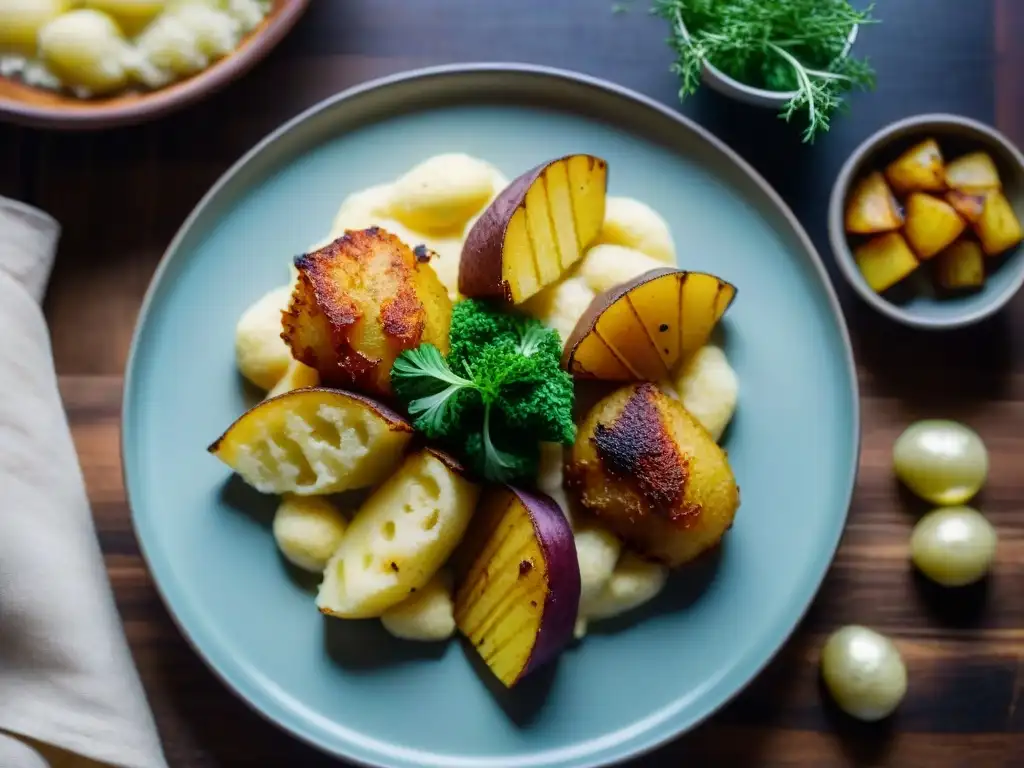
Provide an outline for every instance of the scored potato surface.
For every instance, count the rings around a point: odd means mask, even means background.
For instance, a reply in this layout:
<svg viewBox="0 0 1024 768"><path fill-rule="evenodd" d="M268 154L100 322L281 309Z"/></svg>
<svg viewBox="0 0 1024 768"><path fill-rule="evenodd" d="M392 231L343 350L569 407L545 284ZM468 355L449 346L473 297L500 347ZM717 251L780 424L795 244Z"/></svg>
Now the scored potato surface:
<svg viewBox="0 0 1024 768"><path fill-rule="evenodd" d="M210 451L234 470L249 484L263 493L311 495L333 493L371 486L379 482L397 467L402 453L414 434L412 427L397 414L375 402L342 391L315 388L297 390L262 402L244 414L210 447Z"/></svg>
<svg viewBox="0 0 1024 768"><path fill-rule="evenodd" d="M451 460L426 448L407 457L400 469L380 485L363 504L353 519L339 548L326 567L317 600L318 607L325 614L341 618L364 618L377 617L424 587L446 561L463 536L475 509L479 488L450 465Z"/></svg>

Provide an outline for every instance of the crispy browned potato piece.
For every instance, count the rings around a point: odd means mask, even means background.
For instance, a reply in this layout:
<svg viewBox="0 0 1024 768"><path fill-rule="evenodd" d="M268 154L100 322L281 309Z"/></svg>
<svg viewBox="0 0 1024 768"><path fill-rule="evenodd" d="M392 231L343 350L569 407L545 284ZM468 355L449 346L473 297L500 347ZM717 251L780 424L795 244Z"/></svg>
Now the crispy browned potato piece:
<svg viewBox="0 0 1024 768"><path fill-rule="evenodd" d="M901 196L914 191L940 192L946 188L943 157L938 143L933 139L927 139L904 152L885 169L885 175L895 193Z"/></svg>
<svg viewBox="0 0 1024 768"><path fill-rule="evenodd" d="M903 224L903 216L898 203L881 172L875 171L857 183L851 192L847 206L845 217L845 227L847 232L854 234L874 234L898 229Z"/></svg>
<svg viewBox="0 0 1024 768"><path fill-rule="evenodd" d="M429 264L430 252L412 249L395 236L378 227L349 232L326 246L296 259L299 276L288 310L283 314L283 336L296 359L317 370L324 385L350 388L368 394L387 396L391 393L390 370L399 353L429 341L447 355L452 306L446 291Z"/></svg>
<svg viewBox="0 0 1024 768"><path fill-rule="evenodd" d="M986 193L985 204L981 215L974 227L986 255L995 256L1020 243L1024 238L1021 223L1008 199L1000 190L994 190Z"/></svg>
<svg viewBox="0 0 1024 768"><path fill-rule="evenodd" d="M935 279L940 287L951 290L979 288L984 284L985 276L984 256L980 245L972 239L962 238L951 245L935 257Z"/></svg>
<svg viewBox="0 0 1024 768"><path fill-rule="evenodd" d="M956 240L966 227L966 223L951 205L943 200L930 194L915 192L910 195L906 202L906 221L904 232L907 241L919 259L924 260L929 259Z"/></svg>
<svg viewBox="0 0 1024 768"><path fill-rule="evenodd" d="M856 262L869 287L876 292L881 293L896 284L918 268L919 263L903 236L897 232L880 235L857 247L854 252Z"/></svg>
<svg viewBox="0 0 1024 768"><path fill-rule="evenodd" d="M597 403L581 424L566 470L567 486L585 509L642 555L674 567L688 562L718 543L731 526L739 504L739 490L723 450L682 405L649 382L624 386Z"/></svg>

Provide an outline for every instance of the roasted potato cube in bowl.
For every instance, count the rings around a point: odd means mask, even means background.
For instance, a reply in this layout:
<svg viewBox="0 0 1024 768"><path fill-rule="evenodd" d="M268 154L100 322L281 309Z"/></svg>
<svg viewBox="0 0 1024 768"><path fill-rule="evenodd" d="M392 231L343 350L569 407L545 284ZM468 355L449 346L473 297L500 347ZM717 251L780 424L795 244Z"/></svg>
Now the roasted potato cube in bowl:
<svg viewBox="0 0 1024 768"><path fill-rule="evenodd" d="M894 321L915 328L933 330L956 328L974 324L1003 309L1024 283L1024 155L1010 140L987 124L951 114L929 114L904 119L881 129L855 149L843 166L832 189L828 216L829 240L841 274L865 303ZM880 171L902 210L903 222L887 231L868 231L892 223L890 203L886 202L877 181L868 184Z"/></svg>

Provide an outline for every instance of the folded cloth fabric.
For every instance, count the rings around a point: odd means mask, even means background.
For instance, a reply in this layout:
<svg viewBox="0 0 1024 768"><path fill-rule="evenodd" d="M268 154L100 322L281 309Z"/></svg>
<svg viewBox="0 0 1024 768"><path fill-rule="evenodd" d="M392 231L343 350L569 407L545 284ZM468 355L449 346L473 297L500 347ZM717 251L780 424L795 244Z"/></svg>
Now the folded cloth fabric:
<svg viewBox="0 0 1024 768"><path fill-rule="evenodd" d="M125 640L97 544L86 491L57 386L48 333L40 304L51 270L60 228L50 216L17 202L0 197L0 567L0 767L7 768L114 766L121 768L166 768L155 727Z"/></svg>

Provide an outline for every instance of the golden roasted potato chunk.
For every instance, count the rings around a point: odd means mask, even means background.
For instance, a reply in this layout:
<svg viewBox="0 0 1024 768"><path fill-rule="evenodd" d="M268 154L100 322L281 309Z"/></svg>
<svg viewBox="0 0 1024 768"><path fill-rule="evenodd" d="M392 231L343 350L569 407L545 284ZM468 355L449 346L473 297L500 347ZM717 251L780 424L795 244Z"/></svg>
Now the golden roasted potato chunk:
<svg viewBox="0 0 1024 768"><path fill-rule="evenodd" d="M978 288L984 285L985 275L984 256L980 245L973 239L961 238L935 256L935 278L940 287L951 290Z"/></svg>
<svg viewBox="0 0 1024 768"><path fill-rule="evenodd" d="M297 258L298 281L283 319L285 339L297 360L317 370L322 384L352 388L365 393L386 396L391 393L390 372L395 358L403 351L428 341L447 354L452 307L448 294L429 264L431 254L424 248L412 249L397 237L375 226L361 231L350 231L321 249Z"/></svg>
<svg viewBox="0 0 1024 768"><path fill-rule="evenodd" d="M845 215L845 227L847 232L855 234L873 234L897 229L903 224L903 216L899 204L881 172L874 171L855 185L850 195Z"/></svg>
<svg viewBox="0 0 1024 768"><path fill-rule="evenodd" d="M984 192L995 189L1001 189L1001 183L997 167L989 154L983 151L978 151L967 154L952 161L946 166L945 175L948 186L954 189L969 192Z"/></svg>
<svg viewBox="0 0 1024 768"><path fill-rule="evenodd" d="M905 278L919 266L919 262L901 234L896 231L878 236L857 247L854 252L855 261L870 288L876 292L881 293Z"/></svg>
<svg viewBox="0 0 1024 768"><path fill-rule="evenodd" d="M906 221L904 232L907 241L919 259L924 260L929 259L955 241L962 233L966 226L966 222L949 203L934 196L925 193L915 192L908 197L906 203Z"/></svg>
<svg viewBox="0 0 1024 768"><path fill-rule="evenodd" d="M717 543L731 526L740 502L739 491L725 453L682 405L649 382L624 386L597 403L581 424L566 470L567 487L577 496L581 506L644 556L674 567L690 561Z"/></svg>
<svg viewBox="0 0 1024 768"><path fill-rule="evenodd" d="M888 165L885 170L885 175L896 195L903 195L915 191L926 191L937 192L946 189L943 157L938 143L933 139L928 139L909 149Z"/></svg>
<svg viewBox="0 0 1024 768"><path fill-rule="evenodd" d="M1020 243L1024 236L1020 221L1006 196L1000 190L993 190L986 194L984 207L982 213L974 227L985 254L991 256L997 255Z"/></svg>

